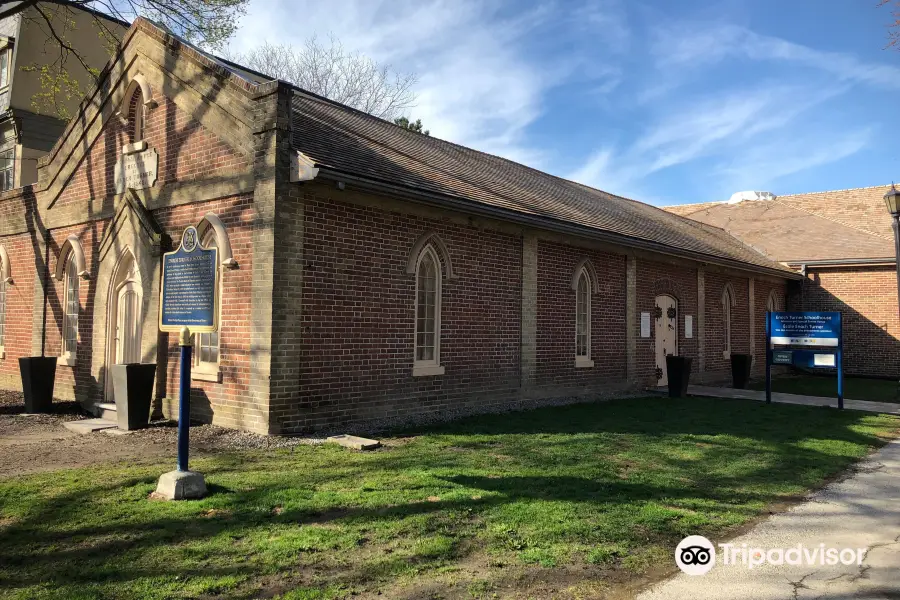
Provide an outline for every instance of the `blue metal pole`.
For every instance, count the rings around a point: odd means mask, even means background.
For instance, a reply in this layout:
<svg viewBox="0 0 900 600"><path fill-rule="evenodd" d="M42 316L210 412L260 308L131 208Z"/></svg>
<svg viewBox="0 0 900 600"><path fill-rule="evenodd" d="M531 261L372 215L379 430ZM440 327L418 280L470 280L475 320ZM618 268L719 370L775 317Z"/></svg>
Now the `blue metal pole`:
<svg viewBox="0 0 900 600"><path fill-rule="evenodd" d="M190 414L190 392L192 343L188 327L182 327L179 342L181 348L180 363L180 374L179 393L180 399L178 429L178 447L177 470L183 472L188 471Z"/></svg>
<svg viewBox="0 0 900 600"><path fill-rule="evenodd" d="M765 385L766 397L766 403L771 404L771 362L772 358L771 339L771 312L767 311L766 314L766 326L765 330L766 334L765 338L766 348L766 357L765 370L766 381Z"/></svg>
<svg viewBox="0 0 900 600"><path fill-rule="evenodd" d="M844 409L843 386L843 378L842 357L843 351L842 347L843 343L842 326L843 319L841 314L841 318L839 324L839 333L836 361L838 381L838 409Z"/></svg>

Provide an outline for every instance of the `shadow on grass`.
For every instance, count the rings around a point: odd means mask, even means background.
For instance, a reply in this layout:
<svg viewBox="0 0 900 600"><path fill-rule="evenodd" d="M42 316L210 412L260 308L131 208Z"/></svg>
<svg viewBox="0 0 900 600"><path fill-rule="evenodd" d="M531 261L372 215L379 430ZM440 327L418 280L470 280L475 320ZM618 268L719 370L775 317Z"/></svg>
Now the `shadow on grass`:
<svg viewBox="0 0 900 600"><path fill-rule="evenodd" d="M191 503L149 503L145 498L155 485L156 475L116 477L46 497L10 482L0 486L0 502L27 503L26 513L0 531L0 589L49 584L63 586L118 584L161 577L246 578L272 568L268 561L297 565L299 559L271 558L280 533L319 526L335 536L347 532L352 545L356 530L385 528L403 538L418 535L406 524L420 516L439 516L443 521L434 527L452 537L472 518L496 522L498 512L526 504L540 515L544 503L574 505L586 528L603 528L613 520L636 539L650 531L656 539L681 538L687 526L677 511L700 511L710 518L748 519L766 504L817 485L882 441L877 433L897 424L892 418L817 408L710 399L671 400L655 398L580 405L469 419L419 432L420 437L409 444L369 454L347 453L331 448L304 448L296 452L225 454L211 460L209 498ZM352 565L353 577L387 577L378 569L396 569L409 559L392 557L386 564ZM332 545L289 547L296 556L310 551L339 561ZM105 511L111 502L122 502L106 519L91 518L90 510ZM661 514L642 522L636 514L652 504ZM366 480L379 481L375 488L366 488ZM482 528L461 535L484 535ZM239 542L251 538L258 540L246 547Z"/></svg>

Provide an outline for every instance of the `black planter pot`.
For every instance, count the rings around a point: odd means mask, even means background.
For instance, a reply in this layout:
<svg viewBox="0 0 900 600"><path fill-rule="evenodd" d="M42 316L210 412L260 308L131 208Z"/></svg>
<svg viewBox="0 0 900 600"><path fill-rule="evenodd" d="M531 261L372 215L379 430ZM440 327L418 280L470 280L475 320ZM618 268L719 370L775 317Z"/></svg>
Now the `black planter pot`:
<svg viewBox="0 0 900 600"><path fill-rule="evenodd" d="M670 355L666 357L666 363L668 378L669 397L685 397L687 393L692 363L692 358L688 357Z"/></svg>
<svg viewBox="0 0 900 600"><path fill-rule="evenodd" d="M29 413L47 413L51 411L56 370L57 357L24 357L19 359L20 371L24 395L25 411Z"/></svg>
<svg viewBox="0 0 900 600"><path fill-rule="evenodd" d="M733 385L734 389L745 389L749 380L752 366L752 355L744 354L731 354L731 362Z"/></svg>
<svg viewBox="0 0 900 600"><path fill-rule="evenodd" d="M157 365L153 364L112 365L112 373L118 424L119 429L126 430L133 430L147 427L150 419L153 386Z"/></svg>

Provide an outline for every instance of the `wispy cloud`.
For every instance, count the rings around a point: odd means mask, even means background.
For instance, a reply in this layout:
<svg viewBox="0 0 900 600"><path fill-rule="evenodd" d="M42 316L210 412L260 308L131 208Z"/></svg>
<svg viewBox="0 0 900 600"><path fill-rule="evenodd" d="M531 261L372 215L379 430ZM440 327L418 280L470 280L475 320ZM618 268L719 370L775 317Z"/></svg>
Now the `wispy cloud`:
<svg viewBox="0 0 900 600"><path fill-rule="evenodd" d="M238 52L265 40L298 44L309 35L334 33L345 45L401 69L415 71L419 76L417 106L410 111L413 118L421 118L433 135L539 167L546 161L545 150L528 142L527 130L544 112L547 93L570 77L582 64L579 57L560 61L558 54L534 52L535 40L560 41L559 28L570 27L578 15L587 23L616 24L607 43L621 51L630 39L620 14L591 3L570 13L553 4L541 4L509 12L499 1L481 2L474 0L408 0L380 1L350 0L304 5L302 18L296 18L294 3L257 0L233 45ZM611 91L616 85L616 71L594 64L598 71L590 76Z"/></svg>

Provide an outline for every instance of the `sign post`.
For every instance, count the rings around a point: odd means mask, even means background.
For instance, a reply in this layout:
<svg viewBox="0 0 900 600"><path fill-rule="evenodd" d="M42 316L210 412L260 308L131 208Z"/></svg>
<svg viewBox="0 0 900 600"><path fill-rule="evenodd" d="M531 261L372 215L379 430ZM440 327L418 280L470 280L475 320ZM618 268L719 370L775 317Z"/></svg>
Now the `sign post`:
<svg viewBox="0 0 900 600"><path fill-rule="evenodd" d="M838 312L766 312L766 402L771 404L771 365L778 364L800 366L808 368L835 368L837 372L837 388L838 408L843 410L843 370L842 365L843 351L842 314Z"/></svg>
<svg viewBox="0 0 900 600"><path fill-rule="evenodd" d="M192 226L185 229L179 249L163 255L162 280L160 303L159 330L165 332L179 332L180 362L178 439L177 470L161 475L157 489L157 493L168 499L176 500L202 497L207 493L203 474L189 470L190 389L192 358L191 333L216 332L218 325L217 321L218 257L216 248L202 248L196 228Z"/></svg>

